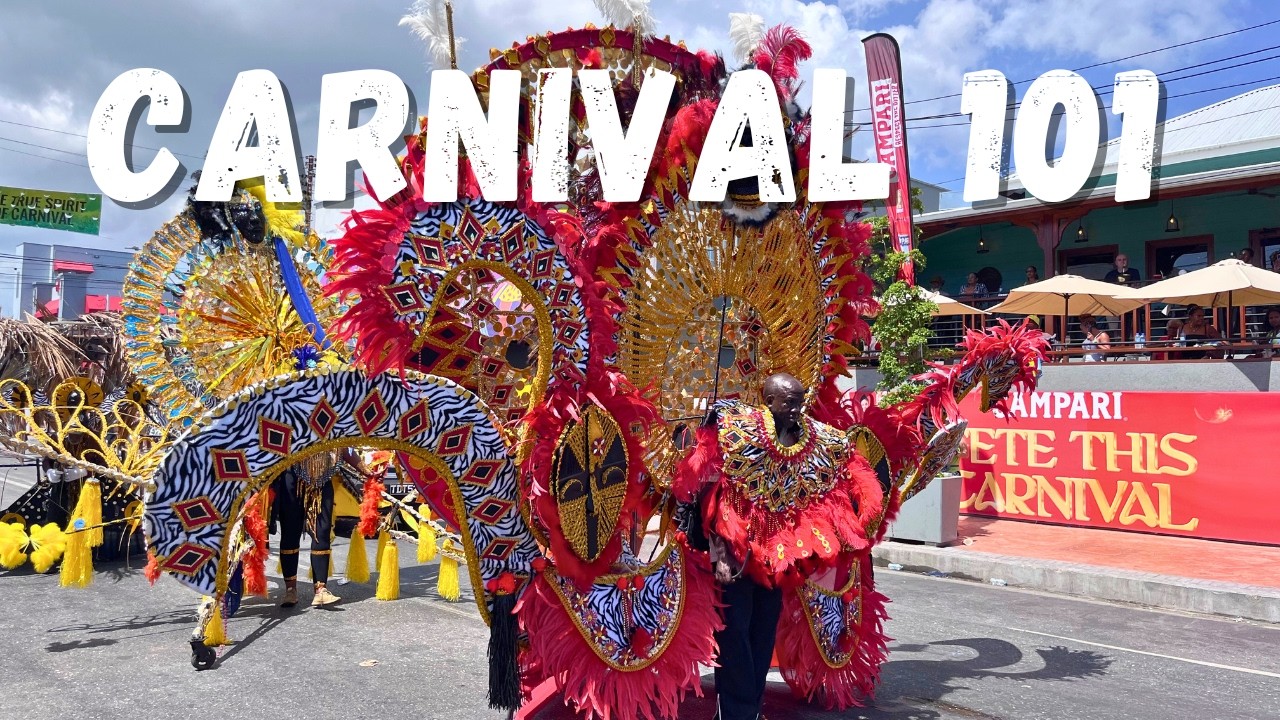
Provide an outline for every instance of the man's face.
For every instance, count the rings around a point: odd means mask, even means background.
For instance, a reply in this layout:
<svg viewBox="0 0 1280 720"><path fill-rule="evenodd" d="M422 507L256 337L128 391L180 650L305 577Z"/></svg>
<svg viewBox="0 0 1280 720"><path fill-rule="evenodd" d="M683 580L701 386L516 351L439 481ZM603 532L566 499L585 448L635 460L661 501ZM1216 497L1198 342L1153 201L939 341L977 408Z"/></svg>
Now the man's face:
<svg viewBox="0 0 1280 720"><path fill-rule="evenodd" d="M802 389L794 387L767 390L764 400L773 417L776 426L780 429L790 429L798 426L803 402L804 394Z"/></svg>
<svg viewBox="0 0 1280 720"><path fill-rule="evenodd" d="M1270 327L1274 329L1280 329L1280 311L1269 311L1267 315L1267 320Z"/></svg>
<svg viewBox="0 0 1280 720"><path fill-rule="evenodd" d="M1115 259L1115 265L1117 269L1122 272L1127 269L1128 265L1128 260L1127 256L1123 255L1118 255Z"/></svg>

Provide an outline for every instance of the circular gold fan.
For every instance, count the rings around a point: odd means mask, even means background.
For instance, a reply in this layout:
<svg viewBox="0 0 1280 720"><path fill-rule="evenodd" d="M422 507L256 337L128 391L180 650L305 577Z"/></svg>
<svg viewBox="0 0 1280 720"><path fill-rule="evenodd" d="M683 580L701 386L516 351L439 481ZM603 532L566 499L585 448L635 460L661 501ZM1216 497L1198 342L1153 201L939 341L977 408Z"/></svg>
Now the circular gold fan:
<svg viewBox="0 0 1280 720"><path fill-rule="evenodd" d="M264 248L255 248L203 238L194 219L186 212L163 226L135 256L124 285L124 317L127 359L140 384L171 419L199 413L208 404L236 392L251 383L279 373L293 349L311 341L310 332L293 309L275 258ZM327 327L337 316L336 304L322 294L317 276L326 269L332 252L317 236L295 233L289 245L299 263L301 280L322 325Z"/></svg>
<svg viewBox="0 0 1280 720"><path fill-rule="evenodd" d="M182 338L182 345L192 358L195 375L206 392L217 397L225 397L289 369L293 351L314 342L313 332L299 317L280 276L275 258L264 253L224 253L210 258L193 272L178 310L178 325ZM313 276L304 274L300 276L322 322L332 316L333 303L322 295L321 289Z"/></svg>
<svg viewBox="0 0 1280 720"><path fill-rule="evenodd" d="M821 371L826 315L818 264L798 215L784 211L763 227L737 226L716 209L682 203L670 214L636 264L631 286L624 291L625 312L620 319L618 366L639 387L653 386L660 392L656 401L668 422L690 422L701 416L713 399L736 399L755 404L763 378L775 372L788 372L812 389ZM650 438L648 466L661 484L668 481L676 449L668 427Z"/></svg>

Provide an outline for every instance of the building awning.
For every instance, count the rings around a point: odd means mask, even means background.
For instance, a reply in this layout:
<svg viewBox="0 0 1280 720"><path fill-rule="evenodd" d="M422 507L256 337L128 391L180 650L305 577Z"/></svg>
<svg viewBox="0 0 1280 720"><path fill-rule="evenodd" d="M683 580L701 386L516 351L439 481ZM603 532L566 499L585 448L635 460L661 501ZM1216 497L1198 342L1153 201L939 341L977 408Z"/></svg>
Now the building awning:
<svg viewBox="0 0 1280 720"><path fill-rule="evenodd" d="M122 296L85 295L85 314L107 311L114 312L120 312L122 308ZM60 307L60 299L52 299L42 305L48 311L47 315L40 313L41 318L57 318Z"/></svg>
<svg viewBox="0 0 1280 720"><path fill-rule="evenodd" d="M1086 187L1064 203L1045 203L1033 197L945 210L918 215L914 222L923 232L925 240L955 229L999 222L1030 222L1048 215L1071 216L1078 217L1094 209L1120 205L1114 200L1115 186L1108 185L1100 187ZM1152 187L1152 200L1160 199L1165 200L1280 184L1280 161L1242 167L1221 169L1165 178L1155 178Z"/></svg>
<svg viewBox="0 0 1280 720"><path fill-rule="evenodd" d="M118 296L86 295L86 303L85 312L89 313L105 311L118 312L121 310L122 302L122 297Z"/></svg>
<svg viewBox="0 0 1280 720"><path fill-rule="evenodd" d="M71 272L94 273L94 267L91 263L59 260L54 260L54 272Z"/></svg>

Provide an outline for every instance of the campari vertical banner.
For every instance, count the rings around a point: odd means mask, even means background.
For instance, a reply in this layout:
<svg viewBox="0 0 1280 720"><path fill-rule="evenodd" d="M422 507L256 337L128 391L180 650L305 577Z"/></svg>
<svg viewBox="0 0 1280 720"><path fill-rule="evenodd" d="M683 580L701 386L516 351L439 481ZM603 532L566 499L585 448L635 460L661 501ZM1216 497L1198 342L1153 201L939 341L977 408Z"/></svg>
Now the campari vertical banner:
<svg viewBox="0 0 1280 720"><path fill-rule="evenodd" d="M886 200L886 210L892 237L899 252L907 253L913 249L913 226L910 196L910 175L908 161L900 52L896 40L890 35L878 33L863 40L865 49L873 133L878 162L891 167L889 196ZM901 269L900 277L909 284L914 284L914 265L908 260Z"/></svg>

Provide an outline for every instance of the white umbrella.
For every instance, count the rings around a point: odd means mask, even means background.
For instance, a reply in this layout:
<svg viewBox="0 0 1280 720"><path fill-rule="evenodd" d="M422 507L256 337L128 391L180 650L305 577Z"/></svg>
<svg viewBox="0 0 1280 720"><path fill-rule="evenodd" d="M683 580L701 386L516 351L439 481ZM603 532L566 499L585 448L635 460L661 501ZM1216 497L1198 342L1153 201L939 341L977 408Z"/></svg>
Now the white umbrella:
<svg viewBox="0 0 1280 720"><path fill-rule="evenodd" d="M1280 303L1280 274L1253 266L1236 259L1227 259L1201 269L1164 280L1142 288L1129 288L1122 291L1125 297L1145 301L1159 301L1187 305L1194 304L1212 308L1226 307L1229 315L1231 307Z"/></svg>
<svg viewBox="0 0 1280 720"><path fill-rule="evenodd" d="M1119 315L1142 306L1147 301L1118 296L1126 290L1119 286L1074 275L1061 275L1013 289L1004 301L988 310L992 313L1056 315Z"/></svg>
<svg viewBox="0 0 1280 720"><path fill-rule="evenodd" d="M927 290L922 290L924 298L934 303L937 307L931 314L935 316L985 315L990 313L984 310L965 304L941 294Z"/></svg>

